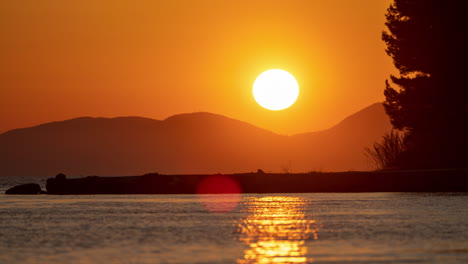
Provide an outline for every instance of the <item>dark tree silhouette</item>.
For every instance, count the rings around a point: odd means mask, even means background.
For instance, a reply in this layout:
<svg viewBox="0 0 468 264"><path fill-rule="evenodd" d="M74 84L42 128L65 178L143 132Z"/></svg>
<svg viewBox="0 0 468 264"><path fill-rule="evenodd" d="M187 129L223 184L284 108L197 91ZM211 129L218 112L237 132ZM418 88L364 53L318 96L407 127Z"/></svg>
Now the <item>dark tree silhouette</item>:
<svg viewBox="0 0 468 264"><path fill-rule="evenodd" d="M386 81L385 98L384 107L394 127L406 132L405 141L407 151L403 155L401 167L416 168L468 167L468 131L467 64L467 10L468 1L442 0L395 0L386 11L386 25L388 30L383 32L382 38L387 47L387 54L392 57L395 67L399 70L400 76L390 76L392 82Z"/></svg>

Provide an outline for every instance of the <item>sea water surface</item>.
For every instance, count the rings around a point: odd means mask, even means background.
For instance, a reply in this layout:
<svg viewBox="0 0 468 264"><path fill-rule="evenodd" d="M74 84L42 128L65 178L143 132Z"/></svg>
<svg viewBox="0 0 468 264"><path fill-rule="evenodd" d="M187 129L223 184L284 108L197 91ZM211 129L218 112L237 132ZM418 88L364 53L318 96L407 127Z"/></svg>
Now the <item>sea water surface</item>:
<svg viewBox="0 0 468 264"><path fill-rule="evenodd" d="M75 196L35 195L29 196L0 194L0 263L107 263L126 264L149 263L424 263L468 263L468 193L343 193L273 194L216 195L89 195Z"/></svg>

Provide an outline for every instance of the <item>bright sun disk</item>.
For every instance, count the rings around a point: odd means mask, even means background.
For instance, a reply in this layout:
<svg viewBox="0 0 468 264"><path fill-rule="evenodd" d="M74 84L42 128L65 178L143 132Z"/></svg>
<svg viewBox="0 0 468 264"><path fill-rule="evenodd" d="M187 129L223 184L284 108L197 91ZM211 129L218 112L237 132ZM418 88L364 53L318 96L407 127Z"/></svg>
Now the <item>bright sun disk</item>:
<svg viewBox="0 0 468 264"><path fill-rule="evenodd" d="M286 71L278 69L271 69L260 74L256 79L253 85L253 95L258 104L267 109L272 110L281 110L290 107L297 100L299 93L299 86L293 75Z"/></svg>

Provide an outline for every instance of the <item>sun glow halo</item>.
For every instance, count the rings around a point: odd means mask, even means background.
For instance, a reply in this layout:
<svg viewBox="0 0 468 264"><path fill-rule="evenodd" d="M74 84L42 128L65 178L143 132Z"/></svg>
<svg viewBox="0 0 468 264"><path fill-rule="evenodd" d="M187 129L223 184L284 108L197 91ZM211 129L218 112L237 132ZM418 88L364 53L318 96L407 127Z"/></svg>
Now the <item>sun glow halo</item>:
<svg viewBox="0 0 468 264"><path fill-rule="evenodd" d="M264 72L257 77L253 85L253 95L257 103L263 107L270 110L281 110L290 107L297 100L299 93L299 86L293 75L286 71L279 69L272 69Z"/></svg>

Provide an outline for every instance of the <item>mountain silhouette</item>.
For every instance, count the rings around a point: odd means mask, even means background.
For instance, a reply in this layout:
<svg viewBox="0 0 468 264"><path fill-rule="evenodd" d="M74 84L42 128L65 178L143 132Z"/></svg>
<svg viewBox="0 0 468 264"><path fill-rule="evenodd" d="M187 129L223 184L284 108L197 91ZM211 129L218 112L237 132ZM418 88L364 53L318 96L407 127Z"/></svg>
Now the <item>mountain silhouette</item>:
<svg viewBox="0 0 468 264"><path fill-rule="evenodd" d="M62 172L70 176L105 175L121 176L128 175L137 175L152 172L168 174L223 173L251 172L259 169L272 172L306 172L314 170L332 171L349 170L367 170L372 169L363 153L364 147L370 145L392 128L381 104L376 103L348 117L332 128L321 131L290 136L280 135L244 122L219 115L204 112L177 115L161 120L138 117L98 118L84 117L8 131L0 135L0 176L49 176Z"/></svg>

